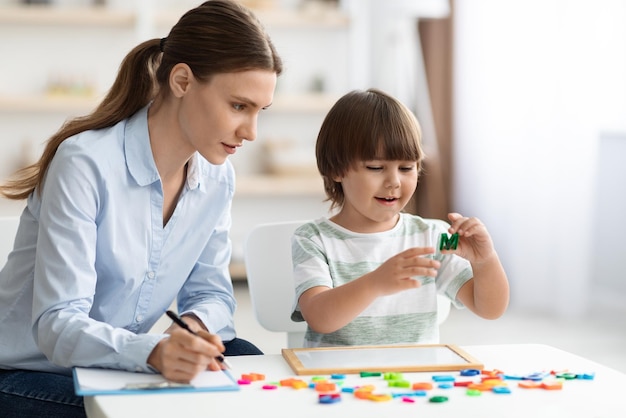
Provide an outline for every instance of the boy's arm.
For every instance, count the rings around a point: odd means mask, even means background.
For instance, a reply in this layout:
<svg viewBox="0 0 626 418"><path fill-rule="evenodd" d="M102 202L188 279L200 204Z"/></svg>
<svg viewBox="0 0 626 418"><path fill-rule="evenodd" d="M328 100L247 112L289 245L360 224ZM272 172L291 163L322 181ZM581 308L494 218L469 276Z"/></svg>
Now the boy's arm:
<svg viewBox="0 0 626 418"><path fill-rule="evenodd" d="M458 299L470 310L479 316L486 319L497 319L505 312L509 302L509 286L506 274L495 251L492 257L479 263L472 263L472 269L474 273L474 277L461 287L458 293Z"/></svg>
<svg viewBox="0 0 626 418"><path fill-rule="evenodd" d="M473 278L463 285L456 296L466 307L479 316L488 319L496 319L504 313L508 305L509 299L509 287L507 277L486 227L480 220L474 217L465 217L457 213L450 213L448 217L451 223L448 233L459 233L459 240L458 247L453 250L442 250L442 253L454 253L468 260L471 264L473 272Z"/></svg>
<svg viewBox="0 0 626 418"><path fill-rule="evenodd" d="M405 251L391 258L374 270L350 282L334 288L323 286L313 287L302 293L298 301L302 315L310 327L318 333L328 333L336 331L349 323L371 304L377 297L392 294L420 286L420 281L410 279L415 276L426 276L435 277L440 266L440 262L423 256L431 253L435 250L430 247L416 247Z"/></svg>
<svg viewBox="0 0 626 418"><path fill-rule="evenodd" d="M319 333L331 333L341 328L350 322L372 303L377 296L372 287L367 284L368 280L365 275L351 282L335 288L320 286L313 287L302 294L299 299L299 304L302 315L310 328Z"/></svg>

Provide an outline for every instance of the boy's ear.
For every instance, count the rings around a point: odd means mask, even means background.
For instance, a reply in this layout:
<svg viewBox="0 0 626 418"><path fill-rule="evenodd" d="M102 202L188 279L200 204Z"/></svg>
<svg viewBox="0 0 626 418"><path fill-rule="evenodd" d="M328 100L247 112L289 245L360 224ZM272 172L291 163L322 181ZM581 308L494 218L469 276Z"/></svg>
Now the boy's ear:
<svg viewBox="0 0 626 418"><path fill-rule="evenodd" d="M179 98L185 95L189 89L189 87L194 78L193 74L190 68L187 64L183 63L179 63L174 66L170 72L169 82L171 91L175 97Z"/></svg>

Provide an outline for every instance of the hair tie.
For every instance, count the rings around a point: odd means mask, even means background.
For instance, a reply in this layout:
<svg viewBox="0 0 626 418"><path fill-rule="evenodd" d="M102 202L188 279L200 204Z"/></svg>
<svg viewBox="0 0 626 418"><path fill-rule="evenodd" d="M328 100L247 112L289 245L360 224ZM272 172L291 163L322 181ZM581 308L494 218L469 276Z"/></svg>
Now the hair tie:
<svg viewBox="0 0 626 418"><path fill-rule="evenodd" d="M164 52L165 43L167 39L168 38L161 38L160 43L160 51L163 52Z"/></svg>

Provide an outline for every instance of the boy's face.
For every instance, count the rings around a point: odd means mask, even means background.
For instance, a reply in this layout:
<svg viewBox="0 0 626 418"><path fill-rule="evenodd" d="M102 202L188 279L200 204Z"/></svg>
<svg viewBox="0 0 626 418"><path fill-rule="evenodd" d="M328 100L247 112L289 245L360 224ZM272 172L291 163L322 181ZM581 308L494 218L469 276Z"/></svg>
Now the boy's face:
<svg viewBox="0 0 626 418"><path fill-rule="evenodd" d="M335 181L341 182L344 194L344 204L339 213L331 219L342 226L355 232L365 233L386 231L394 227L398 219L398 213L406 206L417 186L418 176L417 163L413 161L402 161L375 160L359 162L342 177L336 177Z"/></svg>

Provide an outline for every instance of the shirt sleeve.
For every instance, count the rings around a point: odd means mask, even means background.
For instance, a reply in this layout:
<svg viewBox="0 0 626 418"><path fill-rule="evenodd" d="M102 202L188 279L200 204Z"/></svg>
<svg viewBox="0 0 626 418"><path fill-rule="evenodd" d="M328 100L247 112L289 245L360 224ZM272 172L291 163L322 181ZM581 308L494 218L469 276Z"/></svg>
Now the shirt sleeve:
<svg viewBox="0 0 626 418"><path fill-rule="evenodd" d="M298 302L301 295L308 290L317 286L325 286L330 288L334 287L329 266L326 260L326 256L320 239L319 232L312 222L302 226L296 230L292 238L292 260L294 273L295 299L294 306L291 317L293 321L300 322L304 321Z"/></svg>
<svg viewBox="0 0 626 418"><path fill-rule="evenodd" d="M234 313L236 306L232 282L229 271L229 266L232 250L232 244L229 237L229 232L231 224L231 212L229 203L225 208L199 260L191 272L178 296L178 306L180 314L192 313L200 319L211 333L218 334L223 341L229 341L236 337L234 327Z"/></svg>
<svg viewBox="0 0 626 418"><path fill-rule="evenodd" d="M150 372L146 360L153 348L165 336L156 334L137 334L90 318L89 313L93 303L96 290L97 278L95 267L97 232L96 220L100 196L98 176L89 158L58 152L49 168L42 191L33 288L33 336L40 349L50 361L61 367L93 366Z"/></svg>

